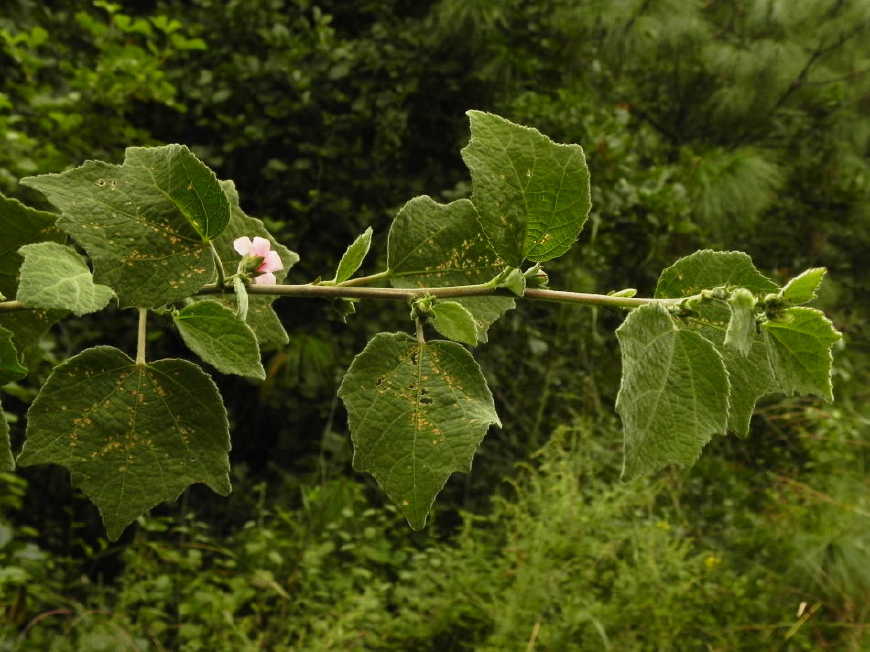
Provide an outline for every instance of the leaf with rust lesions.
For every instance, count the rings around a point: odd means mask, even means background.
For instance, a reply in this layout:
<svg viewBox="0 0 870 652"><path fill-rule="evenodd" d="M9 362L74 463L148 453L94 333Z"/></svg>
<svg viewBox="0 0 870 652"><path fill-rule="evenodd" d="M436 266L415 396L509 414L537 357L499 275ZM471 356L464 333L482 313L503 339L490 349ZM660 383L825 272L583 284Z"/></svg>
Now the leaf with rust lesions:
<svg viewBox="0 0 870 652"><path fill-rule="evenodd" d="M379 333L354 360L344 378L338 394L346 406L354 449L354 469L371 473L390 498L395 501L413 529L419 530L424 526L434 498L454 471L470 471L472 458L491 424L500 425L489 389L477 364L467 350L455 342L437 341L422 343L404 333Z"/></svg>
<svg viewBox="0 0 870 652"><path fill-rule="evenodd" d="M60 174L51 174L25 178L21 183L41 191L63 214L56 224L85 249L93 261L95 282L113 287L122 306L156 307L191 296L214 277L215 267L208 241L222 234L230 218L230 205L215 175L186 148L180 145L127 149L123 166L88 160L81 166Z"/></svg>
<svg viewBox="0 0 870 652"><path fill-rule="evenodd" d="M197 366L184 360L168 359L140 366L116 348L100 346L82 352L55 368L28 411L27 439L17 462L23 466L54 463L69 469L73 482L98 506L111 541L117 539L129 522L161 502L174 500L190 484L202 482L221 495L230 493L228 450L230 445L226 412L214 382Z"/></svg>
<svg viewBox="0 0 870 652"><path fill-rule="evenodd" d="M505 262L495 254L483 233L477 220L477 211L469 200L461 199L448 204L439 204L427 196L419 196L407 202L398 213L390 229L388 240L388 268L392 285L399 288L428 287L442 287L485 283L494 278L505 269ZM485 296L481 297L464 297L454 299L473 315L477 330L477 340L486 343L488 327L516 304L510 297Z"/></svg>

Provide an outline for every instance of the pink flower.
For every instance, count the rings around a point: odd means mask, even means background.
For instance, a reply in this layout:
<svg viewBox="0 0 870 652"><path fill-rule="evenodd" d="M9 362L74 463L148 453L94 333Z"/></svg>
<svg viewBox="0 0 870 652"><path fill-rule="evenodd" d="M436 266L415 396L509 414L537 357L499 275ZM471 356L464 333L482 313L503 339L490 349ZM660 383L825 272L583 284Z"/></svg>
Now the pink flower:
<svg viewBox="0 0 870 652"><path fill-rule="evenodd" d="M283 269L283 264L277 252L271 250L270 240L260 237L254 237L253 242L247 235L233 241L233 248L241 255L253 259L260 259L261 264L254 270L260 274L253 279L256 284L273 285L277 282L273 272Z"/></svg>

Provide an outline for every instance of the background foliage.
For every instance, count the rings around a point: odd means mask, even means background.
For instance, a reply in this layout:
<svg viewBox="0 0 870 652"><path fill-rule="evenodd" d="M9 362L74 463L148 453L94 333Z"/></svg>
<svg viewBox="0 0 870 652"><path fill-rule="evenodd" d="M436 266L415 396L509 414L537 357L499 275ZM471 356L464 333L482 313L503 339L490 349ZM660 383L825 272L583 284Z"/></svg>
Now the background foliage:
<svg viewBox="0 0 870 652"><path fill-rule="evenodd" d="M610 417L619 375L613 333L622 315L605 311L523 306L499 321L479 353L505 427L486 438L471 475L451 479L425 532L413 535L362 476L350 472L345 417L334 397L340 375L373 332L402 328L406 309L363 305L346 326L331 304L278 302L291 342L266 354L264 384L217 377L234 421L234 494L226 500L194 487L178 505L159 508L115 548L101 538L96 511L70 491L68 476L49 466L2 477L0 540L1 649L408 650L480 649L865 649L870 595L870 507L867 503L867 315L870 202L870 6L859 0L724 1L624 0L311 2L307 0L159 1L125 4L15 0L0 18L0 191L38 206L39 197L16 183L23 176L62 170L92 157L119 163L126 145L185 142L225 179L233 179L248 213L263 217L281 242L306 254L290 273L295 283L328 276L347 245L370 224L380 252L395 209L418 193L446 200L467 196L470 188L458 151L468 140L466 109L489 110L586 149L593 186L593 209L578 246L548 269L555 287L604 292L630 286L649 296L658 273L680 256L702 247L744 250L777 281L810 266L830 268L820 301L844 334L843 350L835 353L835 406L797 400L767 402L756 411L749 440L717 439L692 470L620 484L614 464L621 444ZM29 352L34 382L83 343L109 342L132 351L132 324L120 310L110 320L70 322ZM32 386L26 380L1 388L17 451ZM153 355L171 355L180 345L169 332L154 334Z"/></svg>

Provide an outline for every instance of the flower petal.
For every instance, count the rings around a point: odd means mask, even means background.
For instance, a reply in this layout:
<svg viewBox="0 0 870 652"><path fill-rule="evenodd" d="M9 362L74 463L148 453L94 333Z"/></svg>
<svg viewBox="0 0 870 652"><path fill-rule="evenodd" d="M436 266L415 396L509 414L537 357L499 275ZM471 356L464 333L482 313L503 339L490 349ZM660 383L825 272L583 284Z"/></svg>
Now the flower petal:
<svg viewBox="0 0 870 652"><path fill-rule="evenodd" d="M254 283L261 285L276 285L276 277L271 272L267 272L258 276L254 278Z"/></svg>
<svg viewBox="0 0 870 652"><path fill-rule="evenodd" d="M253 244L250 238L246 236L235 239L233 245L235 251L241 255L246 255L252 248Z"/></svg>
<svg viewBox="0 0 870 652"><path fill-rule="evenodd" d="M265 257L264 261L257 269L257 271L264 272L274 272L283 269L283 264L277 252L273 251L269 251Z"/></svg>
<svg viewBox="0 0 870 652"><path fill-rule="evenodd" d="M257 236L253 239L251 254L265 259L270 251L271 247L271 243L268 239Z"/></svg>

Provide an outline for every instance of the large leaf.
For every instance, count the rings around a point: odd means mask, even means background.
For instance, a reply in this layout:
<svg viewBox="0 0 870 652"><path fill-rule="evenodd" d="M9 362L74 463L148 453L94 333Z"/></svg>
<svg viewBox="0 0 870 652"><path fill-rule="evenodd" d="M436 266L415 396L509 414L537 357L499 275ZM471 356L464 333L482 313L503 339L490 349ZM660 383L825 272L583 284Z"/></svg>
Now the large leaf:
<svg viewBox="0 0 870 652"><path fill-rule="evenodd" d="M11 448L11 444L9 434L9 429L2 408L2 404L0 404L0 472L12 472L15 468L15 463Z"/></svg>
<svg viewBox="0 0 870 652"><path fill-rule="evenodd" d="M27 439L18 461L21 466L54 463L69 469L73 481L99 508L110 539L115 540L134 518L161 502L173 500L190 484L202 482L221 495L230 493L228 453L230 446L226 413L214 382L198 367L188 361L169 359L139 366L117 348L101 346L84 351L55 368L28 411Z"/></svg>
<svg viewBox="0 0 870 652"><path fill-rule="evenodd" d="M12 332L0 326L0 385L22 378L26 375L27 370L19 364L18 353L12 341Z"/></svg>
<svg viewBox="0 0 870 652"><path fill-rule="evenodd" d="M453 471L469 471L473 455L491 424L500 424L489 390L477 364L461 345L444 341L422 343L403 333L381 333L374 337L352 363L338 392L347 409L354 450L354 468L371 473L390 498L398 504L412 528L419 530L423 527L435 497Z"/></svg>
<svg viewBox="0 0 870 652"><path fill-rule="evenodd" d="M234 273L240 260L240 256L233 247L233 240L243 236L253 237L258 236L268 239L271 244L271 250L276 251L284 264L284 269L275 272L277 283L281 283L290 269L299 259L298 255L276 241L259 219L246 215L240 207L238 194L232 181L222 181L221 185L231 204L231 218L225 230L213 243L221 261L228 274ZM253 295L248 297L248 308L246 316L246 322L262 344L284 345L290 340L274 310L272 304L277 296ZM212 295L210 299L216 299L233 309L237 309L235 293L219 296Z"/></svg>
<svg viewBox="0 0 870 652"><path fill-rule="evenodd" d="M831 347L841 336L822 312L811 308L796 307L787 309L779 319L767 321L762 327L768 347L770 361L781 390L789 396L795 393L819 395L829 401L833 401L831 377L832 358Z"/></svg>
<svg viewBox="0 0 870 652"><path fill-rule="evenodd" d="M615 407L622 418L625 432L625 458L623 474L628 478L657 470L670 463L688 466L694 463L714 433L725 433L728 414L729 380L722 358L710 342L696 333L676 327L667 310L658 304L650 304L633 310L617 331L622 357L622 381Z"/></svg>
<svg viewBox="0 0 870 652"><path fill-rule="evenodd" d="M517 125L495 115L470 110L471 140L461 153L471 173L473 186L473 201L479 213L482 227L494 249L511 267L518 267L525 258L535 261L546 261L562 255L572 246L587 218L591 205L589 174L582 148L578 145L557 144L534 129Z"/></svg>
<svg viewBox="0 0 870 652"><path fill-rule="evenodd" d="M758 399L764 396L782 391L773 371L769 358L768 346L762 336L754 331L749 339L749 349L746 353L741 349L726 345L727 330L734 318L729 306L720 301L710 301L699 304L697 314L678 322L681 328L693 330L711 342L722 355L731 385L728 420L728 429L741 437L747 437L749 430L751 416Z"/></svg>
<svg viewBox="0 0 870 652"><path fill-rule="evenodd" d="M504 270L506 264L493 251L480 230L474 205L469 200L459 200L446 205L439 204L426 195L413 199L404 205L395 218L388 235L388 268L393 286L401 288L420 287L440 287L483 283L491 280ZM514 300L506 297L468 297L457 299L474 317L478 330L478 339L486 343L488 327L506 311L514 307Z"/></svg>
<svg viewBox="0 0 870 652"><path fill-rule="evenodd" d="M70 247L51 242L43 242L24 246L19 250L25 259L20 271L19 285L16 298L25 306L31 308L68 310L79 316L105 308L114 294L108 286L95 284L84 259Z"/></svg>
<svg viewBox="0 0 870 652"><path fill-rule="evenodd" d="M91 161L66 172L22 179L22 183L43 192L64 214L57 224L88 252L93 262L96 281L113 287L122 305L145 307L160 306L192 295L214 277L215 269L208 241L222 233L230 217L229 203L213 173L183 146L170 145L156 148L128 148L123 166Z"/></svg>
<svg viewBox="0 0 870 652"><path fill-rule="evenodd" d="M710 250L702 250L680 259L675 264L663 271L659 279L655 293L656 298L673 298L684 297L696 294L702 290L728 286L736 288L746 288L754 294L776 292L780 289L776 284L758 271L747 254L740 252L717 252Z"/></svg>
<svg viewBox="0 0 870 652"><path fill-rule="evenodd" d="M177 312L173 318L186 344L205 361L224 373L247 376L261 380L265 379L265 371L262 365L256 337L251 329L239 319L234 311L215 301L198 301Z"/></svg>
<svg viewBox="0 0 870 652"><path fill-rule="evenodd" d="M0 193L0 274L9 275L16 275L23 258L16 252L20 247L26 244L45 241L62 242L66 240L66 234L56 228L55 223L59 215L33 209L26 206L14 199L7 198Z"/></svg>

